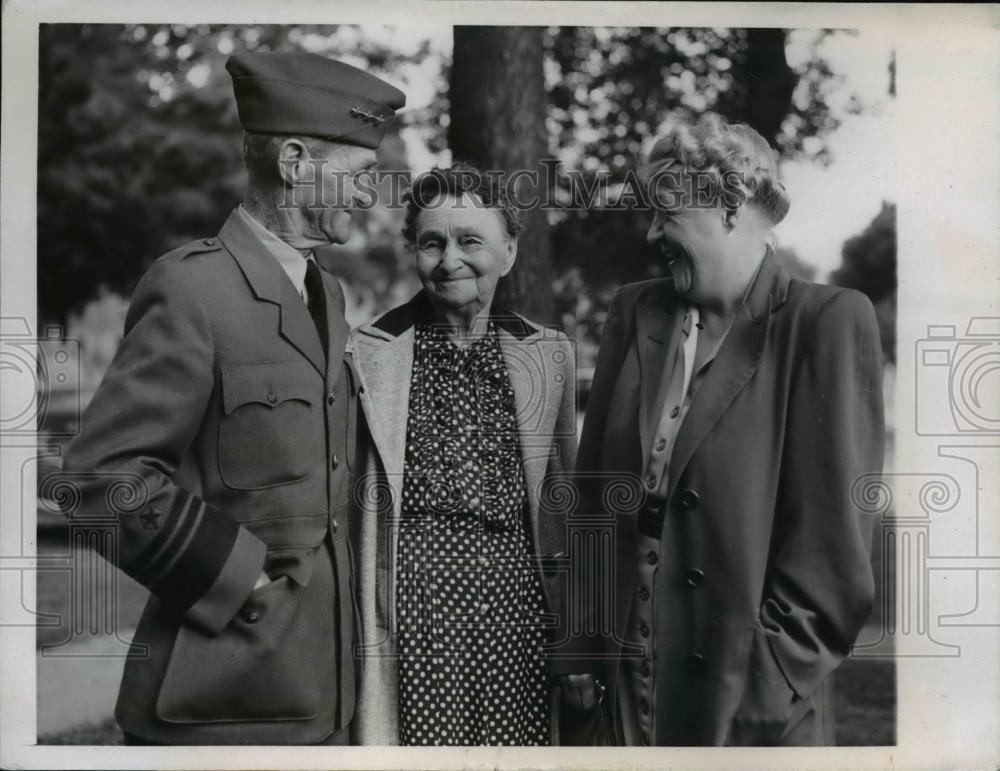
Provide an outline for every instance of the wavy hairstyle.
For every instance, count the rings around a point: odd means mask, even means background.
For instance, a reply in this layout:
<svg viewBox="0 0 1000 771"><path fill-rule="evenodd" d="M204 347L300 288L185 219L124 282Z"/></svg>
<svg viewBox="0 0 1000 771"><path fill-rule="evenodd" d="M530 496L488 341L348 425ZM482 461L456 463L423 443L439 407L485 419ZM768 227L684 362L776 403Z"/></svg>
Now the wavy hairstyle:
<svg viewBox="0 0 1000 771"><path fill-rule="evenodd" d="M716 114L706 113L694 121L675 115L668 120L665 130L655 141L640 171L640 178L647 184L674 163L679 163L686 172L711 172L717 180L738 180L739 196L742 201L756 205L767 214L772 224L778 224L786 215L790 206L790 199L779 179L778 155L756 130L743 123L731 124Z"/></svg>

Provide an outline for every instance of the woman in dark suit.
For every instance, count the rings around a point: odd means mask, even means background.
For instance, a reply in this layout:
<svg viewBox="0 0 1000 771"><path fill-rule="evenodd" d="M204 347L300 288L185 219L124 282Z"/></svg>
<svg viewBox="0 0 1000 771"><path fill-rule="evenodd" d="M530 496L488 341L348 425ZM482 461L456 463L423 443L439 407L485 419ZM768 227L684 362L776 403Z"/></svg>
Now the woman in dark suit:
<svg viewBox="0 0 1000 771"><path fill-rule="evenodd" d="M790 278L773 257L771 228L785 216L790 202L778 179L776 154L754 130L707 115L694 124L675 122L654 145L642 173L656 210L647 239L662 250L671 277L624 286L616 293L605 324L577 462L582 511L614 520L615 548L611 575L598 575L607 565L587 565L592 579L610 583L612 629L590 640L595 673L607 692L614 738L626 745L832 744L831 678L869 616L874 588L869 556L871 527L852 498L852 486L863 474L881 471L883 452L882 362L874 310L862 293ZM633 483L639 489L635 507L618 507L603 500L611 483ZM589 697L581 676L566 681L573 703Z"/></svg>
<svg viewBox="0 0 1000 771"><path fill-rule="evenodd" d="M565 335L541 327L493 304L497 281L513 267L521 221L498 182L467 166L458 165L418 177L410 194L405 230L424 289L410 301L352 333L354 356L362 377L362 399L369 435L367 458L356 491L361 510L352 516L363 637L359 699L353 731L357 743L428 745L536 745L549 743L547 629L558 612L555 567L563 545L565 523L546 485L567 471L576 452L574 350Z"/></svg>

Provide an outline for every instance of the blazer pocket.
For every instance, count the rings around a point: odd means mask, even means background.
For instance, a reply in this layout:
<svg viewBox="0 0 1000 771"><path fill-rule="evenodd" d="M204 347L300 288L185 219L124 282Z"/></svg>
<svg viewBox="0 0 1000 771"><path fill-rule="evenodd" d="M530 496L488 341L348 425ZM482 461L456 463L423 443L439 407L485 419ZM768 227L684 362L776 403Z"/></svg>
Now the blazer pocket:
<svg viewBox="0 0 1000 771"><path fill-rule="evenodd" d="M304 589L284 575L252 592L241 610L219 636L212 638L185 624L180 626L157 700L156 711L161 720L171 723L207 723L308 720L320 712L323 697L321 678L317 677L316 669L297 655L296 623L299 612L299 595Z"/></svg>
<svg viewBox="0 0 1000 771"><path fill-rule="evenodd" d="M752 630L744 694L734 719L732 743L742 745L772 745L778 742L799 698L785 677L770 646L768 634L759 621L755 620Z"/></svg>
<svg viewBox="0 0 1000 771"><path fill-rule="evenodd" d="M325 459L324 420L317 400L323 388L319 376L307 362L286 362L270 364L234 365L221 368L223 408L218 437L218 460L220 477L229 488L239 490L258 490L300 482L312 476Z"/></svg>

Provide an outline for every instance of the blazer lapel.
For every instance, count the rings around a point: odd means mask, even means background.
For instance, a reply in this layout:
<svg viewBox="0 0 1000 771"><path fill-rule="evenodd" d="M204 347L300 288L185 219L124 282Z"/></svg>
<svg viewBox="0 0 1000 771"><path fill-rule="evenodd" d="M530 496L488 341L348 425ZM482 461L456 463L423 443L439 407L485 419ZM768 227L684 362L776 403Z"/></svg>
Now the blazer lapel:
<svg viewBox="0 0 1000 771"><path fill-rule="evenodd" d="M405 452L405 441L413 360L414 333L412 326L397 336L376 336L364 328L354 335L354 354L364 387L361 396L371 435L395 493L394 501L398 503L400 499Z"/></svg>
<svg viewBox="0 0 1000 771"><path fill-rule="evenodd" d="M234 211L230 216L220 232L219 238L237 262L258 299L278 305L280 309L280 334L312 363L319 373L325 377L326 373L325 358L319 336L308 310L283 269Z"/></svg>
<svg viewBox="0 0 1000 771"><path fill-rule="evenodd" d="M532 526L537 530L537 515L540 489L548 463L551 439L561 395L561 386L554 381L554 373L547 370L544 354L537 342L529 337L519 339L501 327L497 333L514 398L519 441ZM536 543L539 535L535 532Z"/></svg>
<svg viewBox="0 0 1000 771"><path fill-rule="evenodd" d="M657 407L661 402L661 393L667 384L663 382L664 367L669 356L675 355L681 326L678 322L676 313L673 308L666 310L648 304L636 304L636 341L640 372L639 433L643 459L647 458L658 421Z"/></svg>
<svg viewBox="0 0 1000 771"><path fill-rule="evenodd" d="M747 297L693 400L686 416L679 429L669 467L669 485L668 496L672 494L680 475L697 448L718 420L757 370L766 344L772 310L783 303L786 297L789 277L770 255L765 257Z"/></svg>

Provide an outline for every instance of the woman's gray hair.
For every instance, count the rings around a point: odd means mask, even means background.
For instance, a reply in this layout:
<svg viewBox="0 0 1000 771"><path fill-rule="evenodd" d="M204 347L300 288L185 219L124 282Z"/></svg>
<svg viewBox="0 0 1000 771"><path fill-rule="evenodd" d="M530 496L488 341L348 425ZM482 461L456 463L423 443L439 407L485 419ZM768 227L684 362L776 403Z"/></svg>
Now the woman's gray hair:
<svg viewBox="0 0 1000 771"><path fill-rule="evenodd" d="M486 207L495 209L500 217L508 237L516 240L523 229L523 220L519 209L508 195L504 185L499 177L486 173L471 165L463 162L457 162L446 168L436 167L418 176L404 199L406 210L403 234L405 241L411 245L415 242L417 220L421 212L435 203L441 197L461 198L465 193L474 196Z"/></svg>
<svg viewBox="0 0 1000 771"><path fill-rule="evenodd" d="M679 164L685 172L711 172L719 184L736 185L739 200L755 205L765 212L772 224L778 224L786 215L790 206L789 195L779 180L778 155L758 132L745 123L730 124L717 114L705 113L695 121L675 115L668 120L664 132L656 139L640 172L640 177L647 185L656 180L659 174L675 164Z"/></svg>

